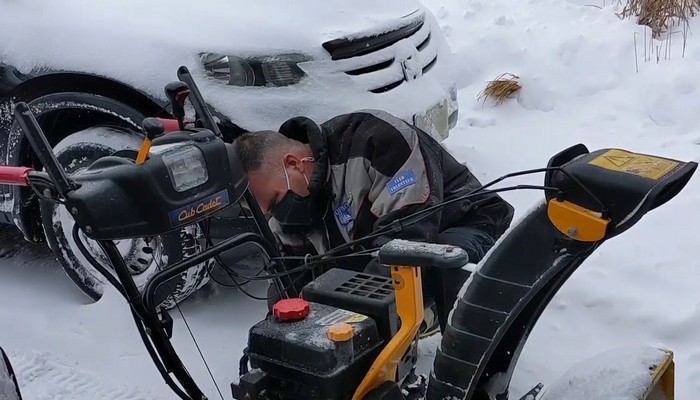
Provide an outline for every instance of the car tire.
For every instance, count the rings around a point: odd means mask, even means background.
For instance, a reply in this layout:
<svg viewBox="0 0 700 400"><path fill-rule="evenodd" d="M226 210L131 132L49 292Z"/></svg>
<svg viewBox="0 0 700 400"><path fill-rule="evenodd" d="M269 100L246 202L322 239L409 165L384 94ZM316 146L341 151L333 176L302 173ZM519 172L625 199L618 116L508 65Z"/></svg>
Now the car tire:
<svg viewBox="0 0 700 400"><path fill-rule="evenodd" d="M185 258L190 257L202 251L203 234L198 224L181 228L179 234L158 237L115 241L138 289L141 293L149 281L157 272ZM41 200L41 218L47 242L67 275L82 291L95 301L101 299L106 280L87 260L76 246L72 233L74 221L66 207ZM138 151L143 139L140 135L121 128L105 126L95 126L69 135L55 146L53 150L59 162L69 176L79 173L97 159L124 150ZM209 260L191 268L162 285L156 292L156 301L159 306L168 309L173 307L203 286L209 281L209 269L214 260ZM111 269L111 265L97 243L89 239L81 231L82 242L94 258Z"/></svg>

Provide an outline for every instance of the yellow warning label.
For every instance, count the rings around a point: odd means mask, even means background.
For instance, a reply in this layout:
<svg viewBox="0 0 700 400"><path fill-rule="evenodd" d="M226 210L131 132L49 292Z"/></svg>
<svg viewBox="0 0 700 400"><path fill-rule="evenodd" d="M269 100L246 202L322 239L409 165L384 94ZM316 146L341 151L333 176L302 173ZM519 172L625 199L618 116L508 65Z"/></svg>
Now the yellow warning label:
<svg viewBox="0 0 700 400"><path fill-rule="evenodd" d="M592 160L588 163L597 166L606 169L635 175L651 179L657 180L667 174L679 165L679 162L667 159L628 152L623 150L614 149L608 151Z"/></svg>
<svg viewBox="0 0 700 400"><path fill-rule="evenodd" d="M356 313L354 313L343 321L343 322L350 323L358 323L363 321L367 319L368 317L364 315Z"/></svg>

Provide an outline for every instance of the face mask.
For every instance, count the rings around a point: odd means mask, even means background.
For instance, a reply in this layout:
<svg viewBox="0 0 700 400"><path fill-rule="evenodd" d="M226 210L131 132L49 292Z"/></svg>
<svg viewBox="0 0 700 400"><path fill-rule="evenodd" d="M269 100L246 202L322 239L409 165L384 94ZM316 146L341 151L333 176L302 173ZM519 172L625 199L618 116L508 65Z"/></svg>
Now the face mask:
<svg viewBox="0 0 700 400"><path fill-rule="evenodd" d="M290 186L289 177L286 168L284 170L287 183L287 192L280 202L273 207L273 215L281 226L284 233L291 234L304 234L313 226L316 219L314 196L310 194L306 196L301 196L292 191ZM301 161L313 161L313 158L306 158ZM303 174L306 183L309 184L308 178Z"/></svg>

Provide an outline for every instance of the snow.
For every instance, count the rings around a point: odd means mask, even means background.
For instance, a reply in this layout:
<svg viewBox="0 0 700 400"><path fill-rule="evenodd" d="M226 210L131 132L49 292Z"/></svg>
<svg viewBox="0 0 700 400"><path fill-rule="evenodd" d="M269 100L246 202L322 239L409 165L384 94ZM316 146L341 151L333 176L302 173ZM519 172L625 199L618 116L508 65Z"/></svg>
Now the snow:
<svg viewBox="0 0 700 400"><path fill-rule="evenodd" d="M580 141L592 149L614 147L688 161L700 161L700 126L697 121L699 88L696 72L700 66L700 38L689 36L683 54L682 33L675 33L671 39L649 43L649 30L614 15L621 7L601 0L529 0L520 2L475 0L427 0L457 56L453 73L459 84L460 121L445 144L460 160L466 161L483 182L513 171L544 166L551 155ZM674 350L676 363L676 398L700 398L700 297L700 277L695 270L698 245L693 229L700 224L696 203L700 200L700 185L695 177L675 199L644 217L636 226L602 246L571 278L544 313L524 349L511 386L513 398L518 398L538 382L553 383L573 366L596 354L637 343ZM97 398L84 389L84 381L95 385L90 393L105 393L105 399L173 398L141 345L126 304L112 289L97 303L87 304L49 255L23 243L12 245L10 239L2 241L4 246L18 246L20 253L9 259L0 260L0 343L19 366L17 376L26 398L87 400ZM237 377L237 362L246 343L247 328L264 316L265 305L231 289L205 289L181 308L225 397L230 398L228 384ZM177 310L171 313L176 323L173 341L194 377L212 399L218 395ZM523 88L518 96L498 107L475 100L487 81L507 71L521 77ZM503 193L516 206L518 219L542 198L536 190ZM429 367L439 336L425 341L420 348L422 367ZM57 4L39 12L37 25L63 12ZM47 46L47 59L62 36L46 43L37 39L36 46ZM70 65L73 51L61 44L61 60ZM518 183L541 184L542 175L515 179ZM117 55L126 47L115 44L115 62L124 63ZM106 8L92 24L98 24L109 16ZM5 53L16 37L7 38L0 53ZM259 285L248 289L261 296L266 287ZM133 42L128 35L140 33L125 28L125 43ZM14 7L19 3L3 0L2 7ZM207 28L219 33L223 28L215 23ZM698 18L692 21L691 31L700 27ZM144 70L144 81L156 69ZM274 24L285 18L268 16ZM57 369L71 372L64 375L52 373ZM201 17L201 9L187 9ZM30 24L29 19L9 24ZM156 42L170 33L165 29ZM169 13L181 9L168 5ZM74 374L81 379L63 379Z"/></svg>
<svg viewBox="0 0 700 400"><path fill-rule="evenodd" d="M223 0L202 0L195 4L187 0L153 0L145 3L137 0L105 0L97 4L88 0L59 0L48 3L38 0L2 0L2 30L5 41L0 48L4 54L11 57L28 52L27 46L45 51L45 61L52 63L69 51L78 47L85 51L83 57L64 57L62 61L68 65L76 60L84 61L89 56L97 56L94 62L100 63L104 52L99 46L114 40L117 31L104 28L118 22L129 27L120 31L122 41L109 47L110 51L116 51L115 56L126 55L130 47L146 38L154 43L178 46L177 50L225 52L235 50L241 55L269 55L269 51L287 52L291 50L321 52L318 42L352 36L380 25L379 32L395 26L397 19L415 11L421 5L416 1L386 0L379 3L368 0L315 1L304 5L264 1L250 2ZM21 35L33 29L45 40L33 42ZM206 42L209 48L197 48ZM87 31L92 33L87 36L83 33ZM53 31L53 36L44 35ZM298 29L301 23L305 29Z"/></svg>

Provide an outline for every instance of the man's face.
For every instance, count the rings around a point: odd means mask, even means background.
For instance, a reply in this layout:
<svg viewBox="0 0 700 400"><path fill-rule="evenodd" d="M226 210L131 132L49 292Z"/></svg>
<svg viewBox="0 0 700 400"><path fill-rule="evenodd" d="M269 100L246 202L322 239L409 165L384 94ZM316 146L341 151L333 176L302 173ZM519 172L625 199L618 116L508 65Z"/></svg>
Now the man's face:
<svg viewBox="0 0 700 400"><path fill-rule="evenodd" d="M289 190L301 196L306 196L309 194L308 187L308 180L312 176L314 166L313 159L310 154L309 155L302 151L294 153L290 152L275 160L259 170L248 173L249 187L261 210L265 214L270 214L274 211L274 206L280 202Z"/></svg>

